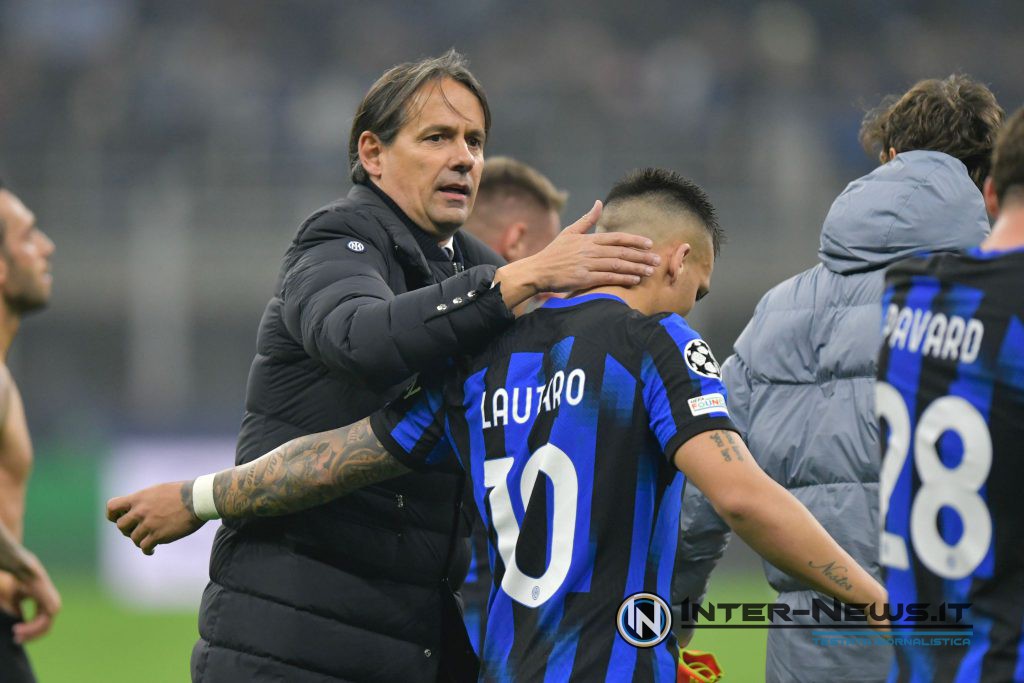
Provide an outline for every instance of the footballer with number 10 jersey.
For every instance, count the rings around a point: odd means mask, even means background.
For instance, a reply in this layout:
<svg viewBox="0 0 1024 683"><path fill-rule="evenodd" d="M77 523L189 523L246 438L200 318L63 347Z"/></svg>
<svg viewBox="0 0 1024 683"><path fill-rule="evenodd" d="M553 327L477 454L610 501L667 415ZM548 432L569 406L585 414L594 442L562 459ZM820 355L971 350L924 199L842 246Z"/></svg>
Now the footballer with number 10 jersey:
<svg viewBox="0 0 1024 683"><path fill-rule="evenodd" d="M677 314L643 315L610 294L594 293L546 303L462 366L442 384L430 386L372 416L374 434L391 454L413 469L451 466L453 456L472 479L474 498L488 531L493 578L480 680L565 681L675 680L677 649L674 636L647 650L632 646L616 633L616 613L625 598L641 591L669 597L678 533L683 477L671 460L677 449L696 434L717 429L735 430L727 414L719 369L706 343Z"/></svg>
<svg viewBox="0 0 1024 683"><path fill-rule="evenodd" d="M975 249L963 253L922 256L894 266L888 274L876 401L885 447L880 482L882 521L881 563L885 566L890 605L927 603L934 618L940 603L971 603L959 624L947 615L928 625L973 625L968 645L933 647L899 646L890 681L1024 681L1024 548L1020 536L1024 511L1024 250L991 253Z"/></svg>

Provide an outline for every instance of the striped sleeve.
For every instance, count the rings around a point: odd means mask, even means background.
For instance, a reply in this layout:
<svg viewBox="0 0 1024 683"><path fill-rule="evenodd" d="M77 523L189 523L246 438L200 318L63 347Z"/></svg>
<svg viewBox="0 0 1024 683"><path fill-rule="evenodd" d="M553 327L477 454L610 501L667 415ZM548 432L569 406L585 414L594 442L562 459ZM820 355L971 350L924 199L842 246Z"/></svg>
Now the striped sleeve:
<svg viewBox="0 0 1024 683"><path fill-rule="evenodd" d="M410 469L421 471L441 469L450 470L457 467L445 428L445 406L443 386L440 382L428 382L421 386L418 378L407 393L373 414L370 419L372 429L375 435L388 452Z"/></svg>
<svg viewBox="0 0 1024 683"><path fill-rule="evenodd" d="M726 404L727 392L721 380L721 370L708 345L680 316L673 314L655 321L656 326L645 345L641 371L643 386L643 400L649 416L650 426L666 456L671 459L682 444L699 433L720 429L737 431L730 418Z"/></svg>

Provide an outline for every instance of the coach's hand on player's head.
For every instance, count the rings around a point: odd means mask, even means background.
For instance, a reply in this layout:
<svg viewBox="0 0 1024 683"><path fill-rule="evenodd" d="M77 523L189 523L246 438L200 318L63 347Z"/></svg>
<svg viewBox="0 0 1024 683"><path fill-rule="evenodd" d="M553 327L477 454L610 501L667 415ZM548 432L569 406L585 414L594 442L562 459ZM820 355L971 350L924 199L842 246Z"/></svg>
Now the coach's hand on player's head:
<svg viewBox="0 0 1024 683"><path fill-rule="evenodd" d="M629 286L638 284L642 278L653 274L655 268L660 262L660 256L651 251L653 244L649 237L617 232L587 234L596 224L601 214L602 204L598 200L590 211L560 233L548 246L536 254L499 268L495 283L501 283L503 300L511 308L540 292L570 292L600 286L616 285Z"/></svg>
<svg viewBox="0 0 1024 683"><path fill-rule="evenodd" d="M115 523L123 535L127 536L147 555L152 555L156 545L173 542L198 530L205 522L197 518L187 500L191 493L191 482L175 482L157 485L125 496L113 498L107 502L107 519Z"/></svg>
<svg viewBox="0 0 1024 683"><path fill-rule="evenodd" d="M25 599L35 604L35 612L31 619L17 623L12 628L15 643L25 643L46 634L52 626L54 619L61 608L61 597L41 562L32 553L26 553L24 560L25 569L15 574L17 581L15 599L19 617L23 617L20 605Z"/></svg>

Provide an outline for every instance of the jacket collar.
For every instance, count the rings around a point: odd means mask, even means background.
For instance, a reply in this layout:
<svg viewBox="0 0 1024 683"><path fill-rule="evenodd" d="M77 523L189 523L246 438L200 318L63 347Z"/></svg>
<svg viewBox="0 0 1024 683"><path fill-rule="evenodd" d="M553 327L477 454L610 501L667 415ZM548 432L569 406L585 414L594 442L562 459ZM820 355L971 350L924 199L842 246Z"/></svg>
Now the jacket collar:
<svg viewBox="0 0 1024 683"><path fill-rule="evenodd" d="M363 184L370 189L401 221L415 239L425 257L432 261L449 261L448 257L437 243L437 238L428 233L420 227L398 206L396 202L380 188L372 182L367 182Z"/></svg>
<svg viewBox="0 0 1024 683"><path fill-rule="evenodd" d="M419 240L415 237L414 224L386 194L370 184L354 184L347 196L359 206L366 207L394 245L394 254L405 271L411 270L425 281L431 281L433 277ZM435 242L434 248L441 251Z"/></svg>

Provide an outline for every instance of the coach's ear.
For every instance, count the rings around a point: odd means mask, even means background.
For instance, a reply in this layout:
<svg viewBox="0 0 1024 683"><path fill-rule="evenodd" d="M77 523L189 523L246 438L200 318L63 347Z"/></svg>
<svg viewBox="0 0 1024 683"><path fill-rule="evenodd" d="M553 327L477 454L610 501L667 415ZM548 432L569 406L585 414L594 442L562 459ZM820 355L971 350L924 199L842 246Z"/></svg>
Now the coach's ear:
<svg viewBox="0 0 1024 683"><path fill-rule="evenodd" d="M671 255L668 259L667 274L671 283L674 284L679 277L681 276L685 269L685 261L687 257L691 252L691 246L687 241L674 248Z"/></svg>
<svg viewBox="0 0 1024 683"><path fill-rule="evenodd" d="M370 177L380 178L383 170L381 160L384 144L376 134L370 131L363 131L360 135L358 142L358 149L359 161L364 169Z"/></svg>
<svg viewBox="0 0 1024 683"><path fill-rule="evenodd" d="M986 210L989 216L993 219L998 218L999 208L999 202L992 177L987 177L983 185L983 196Z"/></svg>

